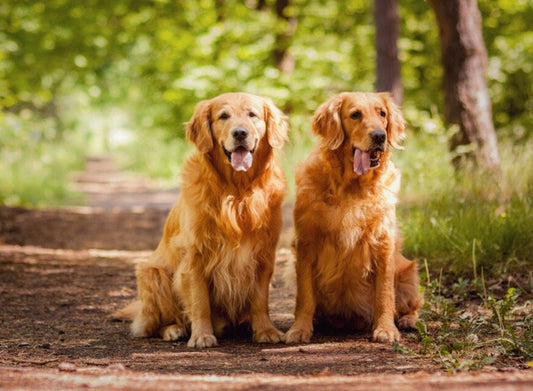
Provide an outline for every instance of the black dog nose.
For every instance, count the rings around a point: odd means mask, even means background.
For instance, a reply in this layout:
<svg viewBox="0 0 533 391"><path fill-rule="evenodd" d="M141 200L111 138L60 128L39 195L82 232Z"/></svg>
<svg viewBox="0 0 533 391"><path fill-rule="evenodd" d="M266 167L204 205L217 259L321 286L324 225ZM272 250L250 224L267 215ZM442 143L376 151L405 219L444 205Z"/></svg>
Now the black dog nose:
<svg viewBox="0 0 533 391"><path fill-rule="evenodd" d="M232 132L232 137L238 141L243 141L248 135L248 131L242 127L237 127L239 128L235 128Z"/></svg>
<svg viewBox="0 0 533 391"><path fill-rule="evenodd" d="M370 136L372 140L375 144L381 144L385 143L386 139L386 133L384 130L378 129L379 130L375 130L370 133Z"/></svg>

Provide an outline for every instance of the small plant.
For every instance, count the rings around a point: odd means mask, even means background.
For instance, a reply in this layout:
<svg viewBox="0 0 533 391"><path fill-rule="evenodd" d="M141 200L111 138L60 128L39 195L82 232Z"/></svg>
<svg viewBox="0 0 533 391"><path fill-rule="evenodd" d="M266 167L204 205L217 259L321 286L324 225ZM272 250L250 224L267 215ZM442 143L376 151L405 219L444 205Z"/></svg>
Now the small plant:
<svg viewBox="0 0 533 391"><path fill-rule="evenodd" d="M506 333L507 329L506 326L511 315L512 310L516 306L516 302L518 295L515 288L509 288L504 298L500 299L496 299L490 295L488 298L488 302L489 306L493 313L493 320L503 339Z"/></svg>
<svg viewBox="0 0 533 391"><path fill-rule="evenodd" d="M498 363L509 357L530 360L533 356L533 316L530 302L526 302L523 306L519 306L519 290L510 287L502 298L487 295L483 273L480 281L478 275L474 281L459 279L448 288L442 284L442 270L438 279L431 279L426 267L425 304L422 311L422 316L416 325L417 336L421 349L416 352L400 344L393 347L394 351L404 354L428 356L450 373L480 369L487 365ZM464 304L464 299L481 284L483 292L478 292L476 300L482 299L486 306L472 302L468 306Z"/></svg>
<svg viewBox="0 0 533 391"><path fill-rule="evenodd" d="M492 320L493 326L500 335L495 341L500 343L507 355L520 356L528 359L533 358L533 316L530 314L524 315L523 319L517 318L514 315L519 295L515 288L509 288L506 294L503 298L499 299L489 296L488 303L493 315Z"/></svg>

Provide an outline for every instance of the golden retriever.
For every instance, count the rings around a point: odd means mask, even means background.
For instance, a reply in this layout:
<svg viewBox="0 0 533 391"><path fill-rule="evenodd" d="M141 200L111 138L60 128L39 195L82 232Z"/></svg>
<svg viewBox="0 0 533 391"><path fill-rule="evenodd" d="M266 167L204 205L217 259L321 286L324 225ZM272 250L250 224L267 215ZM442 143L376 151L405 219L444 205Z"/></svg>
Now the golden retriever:
<svg viewBox="0 0 533 391"><path fill-rule="evenodd" d="M313 117L312 129L320 138L319 144L306 161L299 165L296 172L297 193L294 211L297 293L294 323L286 335L286 343L309 342L313 331L313 320L326 320L333 326L341 324L355 328L372 328L372 340L380 342L391 342L401 339L395 323L402 329L414 327L422 301L418 288L419 277L415 263L407 260L400 253L401 242L397 226L395 209L400 182L400 173L389 159L391 146L398 148L404 134L404 120L400 110L392 101L388 93L346 93L334 96L320 106Z"/></svg>
<svg viewBox="0 0 533 391"><path fill-rule="evenodd" d="M217 338L226 328L246 323L250 323L255 343L279 343L285 335L274 327L268 313L269 285L274 267L276 246L282 225L281 202L286 190L285 177L274 156L274 149L281 148L287 137L288 126L285 115L268 99L245 93L226 93L212 99L200 102L186 128L186 138L196 146L196 150L184 164L180 197L167 218L162 239L149 261L139 264L136 270L138 300L113 315L118 318L132 319L131 333L137 337L160 336L165 340L176 340L190 335L188 347L204 348L217 345Z"/></svg>

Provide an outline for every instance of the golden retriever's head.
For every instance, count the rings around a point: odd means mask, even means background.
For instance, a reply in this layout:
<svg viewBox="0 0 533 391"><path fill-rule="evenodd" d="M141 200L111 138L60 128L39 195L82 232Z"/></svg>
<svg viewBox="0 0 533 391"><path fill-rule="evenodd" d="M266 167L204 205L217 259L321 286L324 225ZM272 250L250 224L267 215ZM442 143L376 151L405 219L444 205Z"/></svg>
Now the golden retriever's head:
<svg viewBox="0 0 533 391"><path fill-rule="evenodd" d="M191 119L187 124L186 135L188 140L195 144L199 151L203 153L208 153L218 147L224 154L235 171L248 171L252 165L256 150L262 147L264 138L270 148L281 148L287 137L288 126L285 116L269 99L245 93L224 93L212 99L203 101L198 104Z"/></svg>
<svg viewBox="0 0 533 391"><path fill-rule="evenodd" d="M383 155L389 146L400 148L400 143L404 136L405 121L399 108L394 103L389 93L375 93L345 92L332 97L317 109L314 116L312 125L313 131L321 137L321 147L333 150L342 148L353 157L353 171L358 175L365 175L369 169L379 166Z"/></svg>

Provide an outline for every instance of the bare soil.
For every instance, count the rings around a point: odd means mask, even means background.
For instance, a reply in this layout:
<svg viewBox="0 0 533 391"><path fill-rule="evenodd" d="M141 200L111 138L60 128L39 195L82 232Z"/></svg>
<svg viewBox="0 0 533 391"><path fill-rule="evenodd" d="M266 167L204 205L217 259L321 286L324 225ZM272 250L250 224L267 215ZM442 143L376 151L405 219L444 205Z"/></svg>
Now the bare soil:
<svg viewBox="0 0 533 391"><path fill-rule="evenodd" d="M159 339L134 339L129 335L129 323L111 320L108 315L136 297L134 265L148 256L159 240L165 217L178 192L174 189L162 191L145 179L125 174L117 170L108 158L88 161L88 172L76 174L76 185L88 195L89 207L44 209L0 208L0 389L154 389L167 388L193 390L211 389L236 390L244 389L379 390L389 388L400 390L479 390L488 388L502 390L533 390L533 372L523 364L512 362L485 367L482 371L448 375L427 357L394 352L391 346L372 343L367 333L330 335L321 330L316 333L311 344L294 346L253 344L249 330L241 329L219 340L221 346L204 350L188 349L185 341L165 342ZM288 330L293 320L294 285L286 276L290 271L290 251L285 247L290 240L290 205L287 205L289 217L278 253L276 272L272 283L270 311L274 322L281 330ZM415 352L420 350L416 335L405 333L403 344Z"/></svg>

